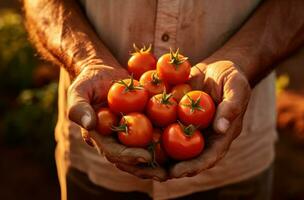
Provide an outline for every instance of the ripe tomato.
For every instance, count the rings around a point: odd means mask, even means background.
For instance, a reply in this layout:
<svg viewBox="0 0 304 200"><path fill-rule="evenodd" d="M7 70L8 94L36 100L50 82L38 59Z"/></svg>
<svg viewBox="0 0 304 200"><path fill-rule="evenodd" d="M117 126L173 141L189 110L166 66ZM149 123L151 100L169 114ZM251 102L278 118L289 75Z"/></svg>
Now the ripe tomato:
<svg viewBox="0 0 304 200"><path fill-rule="evenodd" d="M176 123L169 125L164 131L162 135L162 139L163 147L168 156L176 160L186 160L191 159L199 155L203 150L205 143L204 139L200 131L196 130L194 126L192 125L185 127L180 124Z"/></svg>
<svg viewBox="0 0 304 200"><path fill-rule="evenodd" d="M164 127L176 121L177 117L177 102L173 99L172 94L166 94L165 92L162 94L158 94L154 96L149 100L147 105L146 110L147 115L156 126Z"/></svg>
<svg viewBox="0 0 304 200"><path fill-rule="evenodd" d="M118 113L125 113L125 114L133 112L139 112L143 111L148 100L148 93L144 88L139 86L139 82L135 80L131 77L131 79L125 79L117 82L112 85L108 93L108 94L107 98L109 107L113 112Z"/></svg>
<svg viewBox="0 0 304 200"><path fill-rule="evenodd" d="M206 128L211 122L215 113L215 107L214 103L212 99L207 93L200 91L191 91L184 95L180 101L178 107L178 116L181 121L185 124L187 125L192 124L199 127L200 128Z"/></svg>
<svg viewBox="0 0 304 200"><path fill-rule="evenodd" d="M129 147L145 147L151 143L153 136L153 128L151 123L149 119L144 115L140 113L130 113L130 114L123 116L118 127L115 127L114 130L118 132L118 138L121 143Z"/></svg>
<svg viewBox="0 0 304 200"><path fill-rule="evenodd" d="M117 125L118 123L118 119L116 115L112 112L111 112L109 108L102 107L104 108L100 108L97 112L97 124L96 128L98 132L102 135L110 135L113 131L112 132L112 127Z"/></svg>
<svg viewBox="0 0 304 200"><path fill-rule="evenodd" d="M150 70L146 72L141 76L139 81L142 86L148 91L150 97L155 95L158 94L162 93L164 90L168 91L168 85L159 78L156 72L156 70Z"/></svg>
<svg viewBox="0 0 304 200"><path fill-rule="evenodd" d="M127 68L130 74L134 74L132 75L136 78L134 79L139 79L141 75L145 72L149 70L152 70L156 68L156 63L157 61L155 57L151 52L151 44L148 49L145 47L141 49L138 49L134 43L133 46L135 50L135 51L132 55L128 61L128 66Z"/></svg>
<svg viewBox="0 0 304 200"><path fill-rule="evenodd" d="M158 129L154 129L153 134L153 142L152 151L154 159L153 159L157 164L162 165L166 162L167 158L167 156L164 150L161 145L161 131Z"/></svg>
<svg viewBox="0 0 304 200"><path fill-rule="evenodd" d="M171 92L176 101L179 102L182 97L187 93L192 90L191 86L188 84L181 84L174 86L171 90Z"/></svg>
<svg viewBox="0 0 304 200"><path fill-rule="evenodd" d="M171 50L171 52L163 55L158 59L156 67L157 68L157 72L160 78L169 84L174 85L184 83L189 79L190 72L191 66L190 62L187 59L189 58L182 56L184 55L179 54L178 49L174 54Z"/></svg>

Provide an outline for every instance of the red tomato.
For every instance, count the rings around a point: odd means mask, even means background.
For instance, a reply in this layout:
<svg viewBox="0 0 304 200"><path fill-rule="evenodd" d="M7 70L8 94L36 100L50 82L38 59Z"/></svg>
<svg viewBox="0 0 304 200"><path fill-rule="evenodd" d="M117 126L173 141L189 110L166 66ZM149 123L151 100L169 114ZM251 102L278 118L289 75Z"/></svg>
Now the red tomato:
<svg viewBox="0 0 304 200"><path fill-rule="evenodd" d="M148 93L144 88L139 86L140 85L138 81L132 79L125 79L117 82L112 85L108 93L108 94L107 98L109 107L113 112L118 113L125 113L125 114L133 112L139 112L143 111L148 100Z"/></svg>
<svg viewBox="0 0 304 200"><path fill-rule="evenodd" d="M178 84L185 83L189 78L191 67L191 65L187 58L180 54L179 55L178 49L174 54L171 50L171 52L163 55L158 59L156 67L157 68L157 72L160 78L169 84L174 85Z"/></svg>
<svg viewBox="0 0 304 200"><path fill-rule="evenodd" d="M172 94L166 94L165 92L162 94L158 94L154 96L149 100L147 105L146 110L147 115L156 126L164 127L176 121L177 117L177 102L173 99Z"/></svg>
<svg viewBox="0 0 304 200"><path fill-rule="evenodd" d="M141 49L138 49L135 44L133 44L135 51L132 55L128 61L128 68L127 68L130 74L134 74L133 75L135 79L139 79L141 75L145 72L149 70L152 70L156 68L156 63L157 61L155 57L151 52L151 44L147 50L145 47Z"/></svg>
<svg viewBox="0 0 304 200"><path fill-rule="evenodd" d="M151 70L146 72L141 76L139 81L142 86L148 91L150 97L155 95L158 94L162 93L164 90L168 91L168 85L161 80L158 76L156 72L156 70Z"/></svg>
<svg viewBox="0 0 304 200"><path fill-rule="evenodd" d="M130 114L123 116L120 122L119 126L114 128L115 131L118 131L118 138L121 143L129 147L145 147L151 143L153 136L153 128L151 123L149 119L144 115L140 113L130 113Z"/></svg>
<svg viewBox="0 0 304 200"><path fill-rule="evenodd" d="M113 131L112 132L112 127L117 125L118 123L118 119L116 115L112 112L111 112L109 108L103 108L105 107L101 108L97 111L97 124L96 128L98 132L102 135L110 135Z"/></svg>
<svg viewBox="0 0 304 200"><path fill-rule="evenodd" d="M186 160L191 159L199 155L203 150L205 143L204 139L200 131L196 130L195 130L194 126L191 125L187 127L181 127L183 126L177 123L175 123L170 125L163 131L162 138L163 147L168 156L176 160Z"/></svg>
<svg viewBox="0 0 304 200"><path fill-rule="evenodd" d="M200 91L193 91L189 92L185 95L183 97L180 101L178 107L178 116L181 121L185 124L187 125L192 124L199 127L200 128L206 128L211 122L214 116L215 112L215 107L214 103L212 99L207 93Z"/></svg>
<svg viewBox="0 0 304 200"><path fill-rule="evenodd" d="M154 129L153 134L153 152L154 160L155 160L157 164L162 165L166 162L167 158L167 156L164 150L161 145L161 131L158 129Z"/></svg>
<svg viewBox="0 0 304 200"><path fill-rule="evenodd" d="M174 86L171 90L171 92L176 101L179 102L182 97L187 93L192 90L191 86L188 84L181 84Z"/></svg>

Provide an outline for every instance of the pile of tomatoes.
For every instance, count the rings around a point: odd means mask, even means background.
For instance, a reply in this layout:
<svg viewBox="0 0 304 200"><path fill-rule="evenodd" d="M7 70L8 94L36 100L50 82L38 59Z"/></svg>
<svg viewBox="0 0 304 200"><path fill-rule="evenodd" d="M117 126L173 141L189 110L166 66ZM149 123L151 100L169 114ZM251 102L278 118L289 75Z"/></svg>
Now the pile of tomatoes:
<svg viewBox="0 0 304 200"><path fill-rule="evenodd" d="M191 65L187 58L180 54L179 51L166 53L157 60L151 52L151 47L139 49L134 45L135 51L130 58L128 62L128 70L131 75L129 79L119 80L112 85L107 96L108 106L98 110L97 114L98 118L97 131L103 135L110 135L115 134L120 142L129 147L135 147L146 148L152 152L153 157L157 164L162 165L170 159L178 161L192 159L202 153L205 145L205 140L202 133L203 129L209 126L213 119L215 111L215 106L211 97L206 92L195 90L193 92L191 86L186 82L189 80Z"/></svg>

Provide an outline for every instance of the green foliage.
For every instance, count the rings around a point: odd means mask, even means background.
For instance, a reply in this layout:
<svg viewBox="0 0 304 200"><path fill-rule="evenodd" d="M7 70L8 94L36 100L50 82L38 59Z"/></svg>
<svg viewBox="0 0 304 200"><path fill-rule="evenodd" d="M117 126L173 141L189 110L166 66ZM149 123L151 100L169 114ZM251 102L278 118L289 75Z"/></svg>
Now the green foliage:
<svg viewBox="0 0 304 200"><path fill-rule="evenodd" d="M56 122L57 112L57 84L55 81L39 88L35 87L33 79L33 72L38 66L38 61L34 54L34 50L28 40L27 34L22 22L22 16L13 10L0 10L0 100L0 140L9 146L14 147L21 145L31 150L37 158L49 164L53 165L54 141L54 127Z"/></svg>
<svg viewBox="0 0 304 200"><path fill-rule="evenodd" d="M30 87L33 85L31 77L34 69L37 65L37 61L34 55L34 51L27 39L27 35L22 22L22 17L17 13L11 10L2 10L0 13L0 78L1 82L0 86L0 90L12 95L17 94L19 90Z"/></svg>

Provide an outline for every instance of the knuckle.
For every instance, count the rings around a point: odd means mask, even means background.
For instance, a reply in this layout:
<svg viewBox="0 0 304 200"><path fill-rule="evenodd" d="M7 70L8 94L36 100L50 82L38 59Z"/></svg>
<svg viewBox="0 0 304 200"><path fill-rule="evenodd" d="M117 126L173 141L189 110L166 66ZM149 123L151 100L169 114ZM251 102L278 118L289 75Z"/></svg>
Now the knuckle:
<svg viewBox="0 0 304 200"><path fill-rule="evenodd" d="M233 116L237 116L242 113L243 109L242 106L235 103L231 104L230 105L230 111L232 115Z"/></svg>

